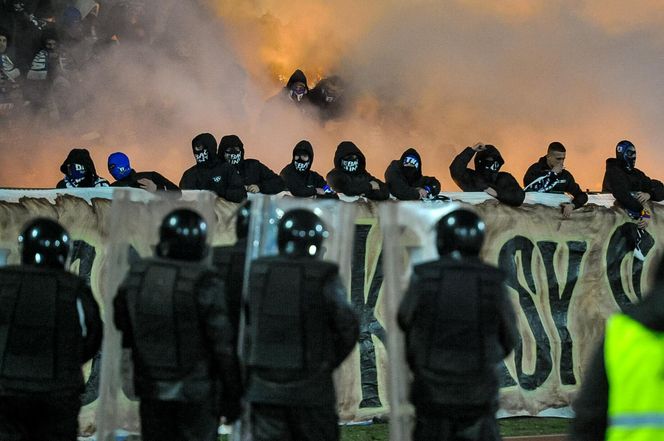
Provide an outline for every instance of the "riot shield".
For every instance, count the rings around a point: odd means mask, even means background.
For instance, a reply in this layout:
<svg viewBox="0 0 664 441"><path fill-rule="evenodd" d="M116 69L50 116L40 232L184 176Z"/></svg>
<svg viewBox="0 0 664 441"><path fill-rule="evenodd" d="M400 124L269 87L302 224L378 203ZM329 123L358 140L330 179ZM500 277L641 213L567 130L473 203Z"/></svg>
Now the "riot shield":
<svg viewBox="0 0 664 441"><path fill-rule="evenodd" d="M279 197L263 195L250 196L251 204L251 213L247 243L247 250L243 288L243 301L247 303L249 296L249 275L251 271L252 261L261 257L278 255L277 235L279 219L291 209L304 209L309 210L316 214L324 223L328 233L322 245L323 249L319 259L335 263L339 266L339 272L341 280L347 291L349 287L355 222L355 205L331 199L320 200L289 197ZM244 348L244 342L248 331L245 326L246 320L244 307L240 323L239 348L241 362L245 359ZM245 417L241 423L242 427L235 430L233 440L249 439L250 429L248 425L249 418L246 412Z"/></svg>
<svg viewBox="0 0 664 441"><path fill-rule="evenodd" d="M182 195L165 192L154 194L142 190L127 188L119 188L114 191L110 217L107 227L107 243L105 249L102 290L104 324L99 401L97 409L97 441L115 441L124 437L129 433L140 433L140 421L138 411L138 400L133 393L133 383L130 351L124 350L121 345L121 334L114 325L113 314L113 299L130 266L138 259L153 256L155 247L159 240L159 228L164 216L175 209L186 208L196 211L206 220L208 228L208 246L212 242L219 229L215 214L215 205L216 197L212 193L195 191L182 193Z"/></svg>
<svg viewBox="0 0 664 441"><path fill-rule="evenodd" d="M415 414L414 409L409 400L409 379L411 375L406 361L405 338L397 323L397 313L402 299L407 289L413 266L423 262L438 259L436 245L436 223L444 215L460 207L459 203L425 204L418 202L383 203L379 210L380 224L383 234L384 280L384 288L389 361L388 385L390 408L390 441L411 441Z"/></svg>

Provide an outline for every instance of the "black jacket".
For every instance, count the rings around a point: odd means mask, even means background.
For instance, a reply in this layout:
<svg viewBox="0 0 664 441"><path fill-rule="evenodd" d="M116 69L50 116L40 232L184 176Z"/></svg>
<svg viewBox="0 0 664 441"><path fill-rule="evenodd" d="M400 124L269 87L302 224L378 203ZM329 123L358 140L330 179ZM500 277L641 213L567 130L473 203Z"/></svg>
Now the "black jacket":
<svg viewBox="0 0 664 441"><path fill-rule="evenodd" d="M521 206L525 197L525 193L516 180L512 175L506 172L499 172L493 181L488 179L478 172L467 167L475 152L471 147L467 147L460 154L456 156L450 166L450 172L453 179L463 192L480 192L484 191L489 187L493 189L497 192L497 199L501 202L513 206ZM490 147L484 151L479 153L485 155L491 154L496 155L502 161L502 157L495 147ZM475 156L475 163L477 168L477 156Z"/></svg>
<svg viewBox="0 0 664 441"><path fill-rule="evenodd" d="M664 200L664 185L660 181L651 179L638 169L634 169L630 171L625 169L622 162L615 158L610 158L606 160L606 168L602 186L602 192L611 193L619 204L628 210L640 213L644 206L630 193L635 192L642 192L649 193L652 201L660 201Z"/></svg>
<svg viewBox="0 0 664 441"><path fill-rule="evenodd" d="M109 183L107 180L98 176L96 170L95 166L88 150L86 149L72 149L65 160L60 167L60 171L65 174L65 178L61 180L57 183L56 188L80 188L103 187L108 187ZM79 164L85 167L87 173L84 179L81 182L75 183L67 174L69 164Z"/></svg>
<svg viewBox="0 0 664 441"><path fill-rule="evenodd" d="M499 269L483 263L478 259L462 259L442 258L415 266L413 276L398 311L398 324L405 332L407 359L414 376L411 397L412 402L417 406L434 406L438 408L471 407L485 413L496 412L499 384L496 367L514 348L518 337L515 314L510 300L504 288L504 273Z"/></svg>
<svg viewBox="0 0 664 441"><path fill-rule="evenodd" d="M347 105L345 97L343 95L335 97L333 101L329 101L325 91L331 79L325 78L318 82L314 88L309 91L308 96L309 102L318 109L318 115L321 120L325 121L342 117L347 109Z"/></svg>
<svg viewBox="0 0 664 441"><path fill-rule="evenodd" d="M300 171L296 169L293 161L282 169L280 175L284 182L287 190L294 196L299 197L330 197L337 198L336 194L332 193L328 195L318 195L316 189L322 189L328 184L320 174L310 169L313 163L314 155L313 149L310 143L306 141L301 141L295 147L293 151L293 157L297 151L305 151L309 156L309 166L306 170Z"/></svg>
<svg viewBox="0 0 664 441"><path fill-rule="evenodd" d="M137 172L132 169L129 175L122 179L116 181L111 184L111 187L123 187L142 188L138 181L142 179L149 179L157 186L157 190L164 191L175 191L180 192L179 187L157 172L152 171L144 172Z"/></svg>
<svg viewBox="0 0 664 441"><path fill-rule="evenodd" d="M604 354L604 340L602 340L586 369L586 374L573 406L576 416L571 428L571 439L575 441L587 441L604 440L606 432L608 420L607 416L609 396L609 385L606 370ZM661 279L656 281L654 291L640 302L627 310L626 314L654 332L664 333L664 283Z"/></svg>
<svg viewBox="0 0 664 441"><path fill-rule="evenodd" d="M587 203L588 197L586 193L582 191L579 185L575 182L574 178L570 172L564 169L557 176L547 164L546 156L539 158L538 162L529 167L524 177L524 184L526 192L530 191L552 193L570 193L573 197L572 202L577 209Z"/></svg>
<svg viewBox="0 0 664 441"><path fill-rule="evenodd" d="M226 163L218 160L208 164L197 164L185 171L179 183L179 187L183 190L209 190L214 192L220 197L232 202L240 202L246 199L246 191L240 175L233 167Z"/></svg>
<svg viewBox="0 0 664 441"><path fill-rule="evenodd" d="M369 199L374 200L385 200L389 198L389 190L386 184L378 179L369 174L366 170L366 161L365 157L358 147L353 143L349 141L344 141L338 145L334 158L334 162L335 168L328 172L326 179L333 190L337 192L350 196L364 196ZM345 172L341 166L341 159L350 154L356 154L359 159L359 169L355 172ZM370 184L371 180L379 184L379 189L373 190Z"/></svg>
<svg viewBox="0 0 664 441"><path fill-rule="evenodd" d="M260 193L269 195L278 193L285 190L285 185L280 176L279 176L258 160L254 159L245 159L245 153L244 146L240 138L235 135L225 135L220 141L218 156L221 161L225 161L224 154L224 150L228 145L240 147L241 153L241 158L239 164L231 165L238 172L244 186L258 185Z"/></svg>
<svg viewBox="0 0 664 441"><path fill-rule="evenodd" d="M432 196L437 195L441 189L441 184L436 178L422 175L422 162L419 154L414 148L410 148L404 152L399 160L393 160L386 170L385 177L390 193L400 200L416 200L420 199L418 188L430 187ZM413 167L403 167L403 161L406 156L413 156L417 158L419 165L417 168Z"/></svg>

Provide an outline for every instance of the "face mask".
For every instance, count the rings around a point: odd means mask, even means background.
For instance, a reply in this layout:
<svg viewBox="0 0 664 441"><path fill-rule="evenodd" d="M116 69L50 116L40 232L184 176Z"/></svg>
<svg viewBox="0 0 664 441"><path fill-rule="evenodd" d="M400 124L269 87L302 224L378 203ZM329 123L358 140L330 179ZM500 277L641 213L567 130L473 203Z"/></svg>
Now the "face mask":
<svg viewBox="0 0 664 441"><path fill-rule="evenodd" d="M624 155L624 159L623 160L625 164L626 169L631 171L635 168L636 156L636 152L634 147L630 147L632 148L628 148Z"/></svg>
<svg viewBox="0 0 664 441"><path fill-rule="evenodd" d="M300 172L303 172L308 170L310 166L310 162L306 161L294 160L293 163L296 170Z"/></svg>
<svg viewBox="0 0 664 441"><path fill-rule="evenodd" d="M406 167L412 168L419 169L419 162L416 157L412 156L406 156L403 161L403 165Z"/></svg>
<svg viewBox="0 0 664 441"><path fill-rule="evenodd" d="M354 172L358 170L359 168L359 161L356 157L355 159L342 159L341 162L342 169L347 172Z"/></svg>
<svg viewBox="0 0 664 441"><path fill-rule="evenodd" d="M232 165L236 165L240 163L242 155L240 150L236 148L231 148L233 149L227 149L224 154L225 161Z"/></svg>
<svg viewBox="0 0 664 441"><path fill-rule="evenodd" d="M124 178L129 175L131 169L128 167L112 165L109 168L111 174L116 180L120 180Z"/></svg>
<svg viewBox="0 0 664 441"><path fill-rule="evenodd" d="M67 175L75 182L81 182L86 176L86 170L84 166L80 164L69 164L67 170L68 171Z"/></svg>
<svg viewBox="0 0 664 441"><path fill-rule="evenodd" d="M289 95L292 100L297 100L299 103L307 92L306 87L302 85L298 85L292 87L289 92Z"/></svg>
<svg viewBox="0 0 664 441"><path fill-rule="evenodd" d="M204 150L197 152L194 149L194 154L197 164L202 164L208 161L209 159L209 155L207 149L204 149Z"/></svg>

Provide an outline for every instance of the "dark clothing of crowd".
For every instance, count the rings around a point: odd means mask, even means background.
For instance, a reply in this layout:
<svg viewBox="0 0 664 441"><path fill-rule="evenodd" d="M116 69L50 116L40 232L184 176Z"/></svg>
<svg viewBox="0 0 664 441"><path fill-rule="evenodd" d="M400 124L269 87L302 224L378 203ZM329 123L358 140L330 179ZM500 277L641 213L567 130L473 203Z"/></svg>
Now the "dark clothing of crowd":
<svg viewBox="0 0 664 441"><path fill-rule="evenodd" d="M338 145L334 157L334 164L335 168L328 172L326 179L332 189L338 193L344 194L348 196L363 196L371 200L385 200L389 198L389 191L387 185L367 172L365 156L355 144L349 141L344 141ZM372 185L373 182L378 188L374 189Z"/></svg>
<svg viewBox="0 0 664 441"><path fill-rule="evenodd" d="M480 192L484 191L488 188L495 190L497 194L496 198L501 202L513 206L521 206L525 197L525 193L516 180L512 175L506 172L501 172L497 170L491 171L480 170L480 166L479 162L484 158L491 157L500 167L505 162L497 149L493 146L487 145L487 149L476 153L471 147L468 147L459 154L455 158L450 166L450 173L455 183L465 192ZM475 155L475 170L468 168L468 165Z"/></svg>
<svg viewBox="0 0 664 441"><path fill-rule="evenodd" d="M96 169L89 152L87 149L72 149L65 160L60 167L60 171L65 175L63 179L57 183L56 188L78 188L107 187L110 185L107 180L97 175Z"/></svg>
<svg viewBox="0 0 664 441"><path fill-rule="evenodd" d="M650 193L650 200L655 201L660 201L664 200L664 186L661 181L651 179L640 170L635 168L630 170L626 169L622 162L615 158L610 158L606 160L606 169L603 181L602 188L603 192L611 193L622 207L635 213L640 213L643 209L643 204L634 197L633 193L638 192Z"/></svg>
<svg viewBox="0 0 664 441"><path fill-rule="evenodd" d="M138 180L148 179L154 183L159 191L179 191L179 187L160 174L154 171L138 172L132 170L127 177L116 181L111 184L111 187L121 187L144 188Z"/></svg>
<svg viewBox="0 0 664 441"><path fill-rule="evenodd" d="M441 189L441 184L435 177L425 176L422 175L422 161L418 152L415 149L411 148L405 151L399 160L392 161L385 172L385 179L389 189L390 193L400 200L417 200L422 198L418 189L426 189L429 196L435 196L439 194ZM405 165L407 161L409 165Z"/></svg>
<svg viewBox="0 0 664 441"><path fill-rule="evenodd" d="M570 172L564 169L558 174L554 173L547 163L546 156L540 158L538 162L529 167L524 177L525 192L529 191L551 193L569 193L573 196L572 203L577 209L587 203L588 197L581 189Z"/></svg>
<svg viewBox="0 0 664 441"><path fill-rule="evenodd" d="M292 162L283 168L280 175L285 184L286 190L296 197L320 197L335 198L337 197L328 185L324 178L319 174L311 169L314 159L314 152L311 143L303 140L296 145L293 151L293 158ZM295 160L296 154L305 154L309 157L307 161ZM317 190L321 190L325 193L321 194Z"/></svg>

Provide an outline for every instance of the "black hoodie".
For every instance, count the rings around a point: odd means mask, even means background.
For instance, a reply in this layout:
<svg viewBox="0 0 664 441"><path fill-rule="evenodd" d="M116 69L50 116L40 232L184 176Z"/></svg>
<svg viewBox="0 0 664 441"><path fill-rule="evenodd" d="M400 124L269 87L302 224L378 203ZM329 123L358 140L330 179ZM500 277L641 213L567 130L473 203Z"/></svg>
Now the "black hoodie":
<svg viewBox="0 0 664 441"><path fill-rule="evenodd" d="M352 142L348 141L343 141L338 146L335 153L334 160L335 168L328 173L326 178L329 184L336 192L351 196L364 196L369 199L374 200L385 200L389 198L389 191L387 185L383 182L369 174L366 170L366 161L365 157L358 147ZM359 164L358 169L353 172L348 172L343 169L341 165L341 159L353 153L358 156ZM379 185L379 189L373 190L370 184L371 180L375 182Z"/></svg>
<svg viewBox="0 0 664 441"><path fill-rule="evenodd" d="M179 183L179 187L183 190L207 190L215 192L218 196L232 202L240 202L246 199L246 191L238 172L233 167L217 158L216 153L216 141L212 135L208 134L202 134L195 137L192 141L192 152L196 145L202 145L208 155L208 159L191 167L184 172Z"/></svg>
<svg viewBox="0 0 664 441"><path fill-rule="evenodd" d="M644 206L632 195L632 192L642 192L649 193L652 201L660 201L664 200L664 185L660 181L651 179L638 169L627 170L623 162L615 158L610 158L606 160L606 168L602 186L602 192L611 193L619 204L626 209L635 212L640 213Z"/></svg>
<svg viewBox="0 0 664 441"><path fill-rule="evenodd" d="M276 174L258 160L254 159L245 159L244 155L245 153L243 143L237 135L225 135L220 141L218 152L218 156L220 160L225 162L224 152L227 147L239 147L241 156L239 163L230 166L237 170L242 180L245 187L254 184L258 186L261 194L276 194L286 189L283 180Z"/></svg>
<svg viewBox="0 0 664 441"><path fill-rule="evenodd" d="M337 198L336 193L331 193L324 195L318 195L317 189L323 189L327 184L324 178L316 172L311 170L314 158L313 146L307 140L302 140L296 144L293 150L293 158L297 152L304 152L308 154L309 158L309 163L305 170L298 170L295 165L294 160L282 169L280 176L284 181L287 189L293 196L300 197L310 197L314 196L328 198Z"/></svg>
<svg viewBox="0 0 664 441"><path fill-rule="evenodd" d="M580 186L575 182L574 178L570 172L564 169L557 175L552 170L547 161L546 156L540 158L538 162L529 167L524 177L525 191L543 192L550 193L570 193L573 197L572 202L575 208L579 208L587 202L588 198L587 194L581 190Z"/></svg>
<svg viewBox="0 0 664 441"><path fill-rule="evenodd" d="M489 157L495 158L501 165L504 164L504 160L495 146L487 145L485 150L479 152L475 155L475 151L470 147L465 148L453 161L450 166L450 172L453 179L463 192L483 192L489 187L495 190L497 194L497 199L501 202L513 206L521 206L525 197L525 193L516 180L512 175L506 172L498 172L493 176L489 176L467 167L474 154L475 169L479 169L478 164L482 159Z"/></svg>
<svg viewBox="0 0 664 441"><path fill-rule="evenodd" d="M87 149L72 149L65 160L60 167L60 171L66 176L56 184L56 188L82 188L105 187L109 187L109 182L105 179L98 176L93 162L89 152ZM71 164L78 164L83 166L86 171L85 178L77 183L72 177L68 176L68 166Z"/></svg>
<svg viewBox="0 0 664 441"><path fill-rule="evenodd" d="M386 170L385 177L389 190L397 199L404 200L418 200L420 197L418 188L430 187L430 195L434 196L439 194L441 188L441 184L436 178L422 175L422 162L419 153L413 148L409 148L404 152L399 160L393 160ZM415 157L418 163L417 167L404 167L404 159L409 156Z"/></svg>

